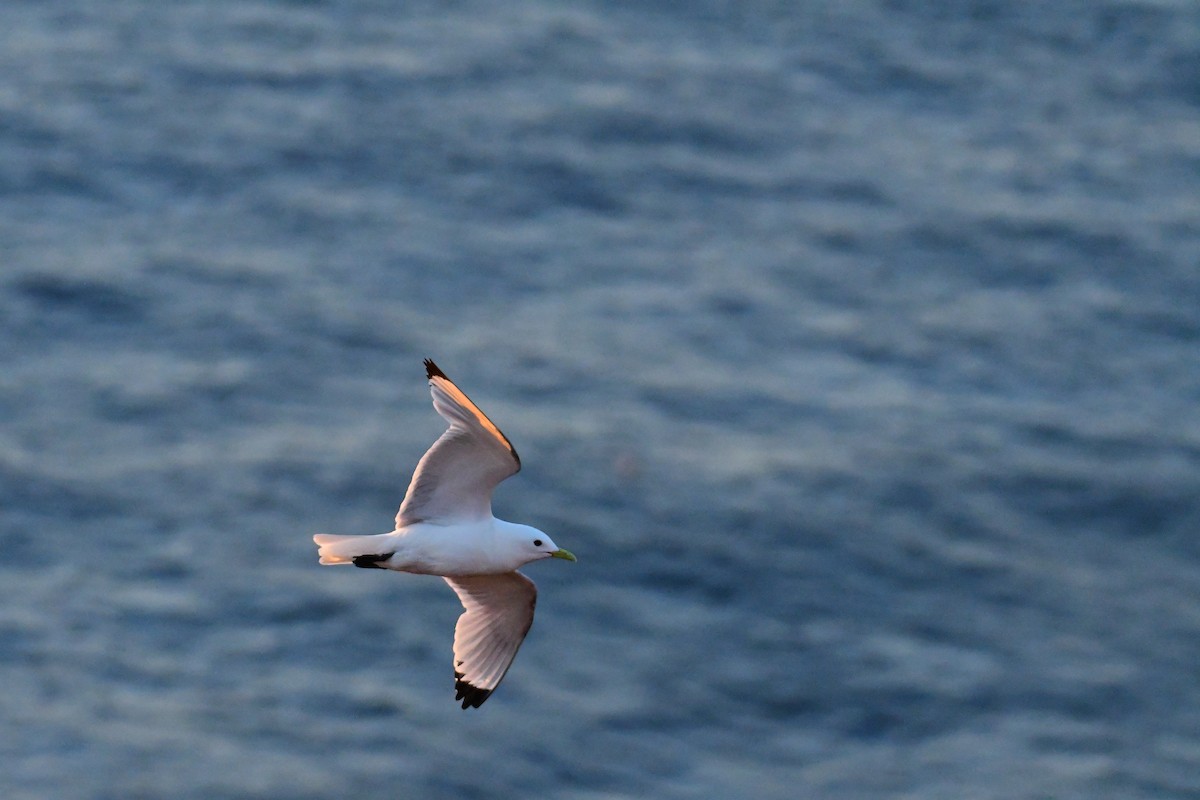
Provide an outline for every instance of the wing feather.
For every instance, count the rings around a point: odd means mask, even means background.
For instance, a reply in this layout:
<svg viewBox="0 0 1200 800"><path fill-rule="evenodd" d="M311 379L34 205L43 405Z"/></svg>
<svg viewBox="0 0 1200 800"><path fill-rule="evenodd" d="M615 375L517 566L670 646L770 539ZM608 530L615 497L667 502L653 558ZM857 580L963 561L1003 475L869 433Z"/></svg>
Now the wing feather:
<svg viewBox="0 0 1200 800"><path fill-rule="evenodd" d="M461 700L463 709L480 706L501 682L532 625L537 593L535 583L516 571L502 574L443 578L457 594L465 610L456 623L454 646L454 659L456 683L456 699Z"/></svg>
<svg viewBox="0 0 1200 800"><path fill-rule="evenodd" d="M423 521L449 521L487 518L491 516L491 496L496 485L520 470L520 460L510 442L492 421L430 360L426 359L425 364L435 410L449 423L449 427L420 459L396 517L397 528Z"/></svg>

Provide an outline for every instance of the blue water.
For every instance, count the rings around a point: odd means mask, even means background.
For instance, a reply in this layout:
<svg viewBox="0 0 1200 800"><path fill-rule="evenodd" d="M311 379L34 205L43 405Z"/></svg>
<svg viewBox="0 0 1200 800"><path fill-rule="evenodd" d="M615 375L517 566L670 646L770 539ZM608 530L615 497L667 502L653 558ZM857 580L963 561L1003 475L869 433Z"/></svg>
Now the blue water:
<svg viewBox="0 0 1200 800"><path fill-rule="evenodd" d="M41 0L6 4L0 38L0 793L5 799L420 798L1197 798L1200 790L1200 11L1193 2L939 3L452 3ZM581 561L530 566L541 591L536 623L504 685L479 711L454 704L449 646L458 604L440 580L317 566L311 533L387 531L415 461L441 429L423 381L424 356L433 357L492 415L520 451L526 469L497 493L497 514L542 527Z"/></svg>

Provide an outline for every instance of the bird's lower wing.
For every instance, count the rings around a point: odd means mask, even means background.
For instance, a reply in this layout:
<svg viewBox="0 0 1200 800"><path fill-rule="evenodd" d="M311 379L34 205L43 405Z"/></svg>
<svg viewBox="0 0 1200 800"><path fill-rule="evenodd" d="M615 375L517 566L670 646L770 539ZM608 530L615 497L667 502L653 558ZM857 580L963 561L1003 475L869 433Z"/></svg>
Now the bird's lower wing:
<svg viewBox="0 0 1200 800"><path fill-rule="evenodd" d="M479 707L497 687L505 675L532 624L537 593L535 584L516 571L502 574L444 578L457 594L464 608L455 628L454 657L456 684L456 700L462 700L462 708Z"/></svg>

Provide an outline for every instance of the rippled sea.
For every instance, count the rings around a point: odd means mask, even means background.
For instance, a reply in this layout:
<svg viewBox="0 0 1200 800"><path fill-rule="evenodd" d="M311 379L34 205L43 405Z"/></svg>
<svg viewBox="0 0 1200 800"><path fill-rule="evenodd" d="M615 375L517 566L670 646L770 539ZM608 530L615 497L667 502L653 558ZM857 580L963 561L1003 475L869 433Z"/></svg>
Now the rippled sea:
<svg viewBox="0 0 1200 800"><path fill-rule="evenodd" d="M13 0L0 30L0 773L5 800L420 798L858 798L1079 800L1200 798L1200 9L1193 2L571 2L455 3ZM496 493L496 514L543 528L580 560L531 565L541 591L536 623L504 685L478 711L454 703L450 645L458 602L439 579L318 566L310 534L386 532L416 461L442 429L425 387L421 358L431 357L486 409L519 449L526 468Z"/></svg>

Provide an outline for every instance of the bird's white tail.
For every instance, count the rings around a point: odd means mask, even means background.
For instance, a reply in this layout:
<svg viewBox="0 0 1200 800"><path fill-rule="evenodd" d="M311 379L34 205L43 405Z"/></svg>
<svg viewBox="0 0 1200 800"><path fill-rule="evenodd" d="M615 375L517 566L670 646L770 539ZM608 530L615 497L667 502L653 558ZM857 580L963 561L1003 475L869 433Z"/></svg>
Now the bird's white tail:
<svg viewBox="0 0 1200 800"><path fill-rule="evenodd" d="M319 563L323 565L352 564L355 557L378 554L381 546L379 535L371 535L361 536L349 535L317 534L312 537L318 547Z"/></svg>

